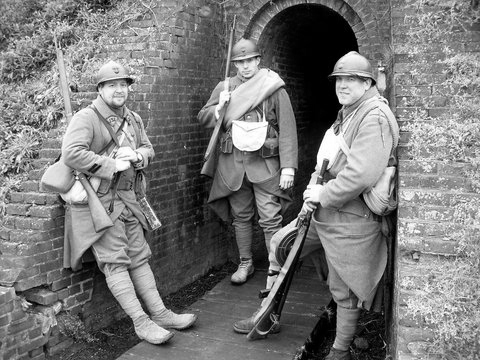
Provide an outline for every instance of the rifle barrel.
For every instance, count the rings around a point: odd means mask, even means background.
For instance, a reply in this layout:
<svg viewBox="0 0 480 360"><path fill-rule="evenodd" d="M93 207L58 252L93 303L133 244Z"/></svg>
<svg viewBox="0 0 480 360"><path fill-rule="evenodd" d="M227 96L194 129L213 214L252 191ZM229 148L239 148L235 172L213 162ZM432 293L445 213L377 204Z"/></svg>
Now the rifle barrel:
<svg viewBox="0 0 480 360"><path fill-rule="evenodd" d="M234 15L234 16L230 33L228 47L227 54L227 58L225 72L225 78L224 76L226 86L225 90L228 90L228 80L230 72L231 60L231 54L233 45L235 29L236 25L236 15Z"/></svg>
<svg viewBox="0 0 480 360"><path fill-rule="evenodd" d="M70 101L69 90L67 79L67 77L64 60L63 52L57 40L56 33L54 33L54 39L56 51L57 59L57 64L59 71L60 83L60 87L62 95L64 101L65 113L67 124L69 123L73 115L72 113L72 109Z"/></svg>

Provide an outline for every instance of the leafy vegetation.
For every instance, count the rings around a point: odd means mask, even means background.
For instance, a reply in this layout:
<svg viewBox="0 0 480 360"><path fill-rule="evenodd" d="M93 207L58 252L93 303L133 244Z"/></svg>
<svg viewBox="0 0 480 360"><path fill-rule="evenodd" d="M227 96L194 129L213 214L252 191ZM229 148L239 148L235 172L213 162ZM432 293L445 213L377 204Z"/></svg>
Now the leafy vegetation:
<svg viewBox="0 0 480 360"><path fill-rule="evenodd" d="M72 88L80 77L93 78L94 70L101 58L102 45L108 40L108 35L126 21L140 15L132 10L135 1L103 0L27 0L22 2L20 7L18 0L3 0L0 4L0 111L2 115L0 121L0 221L3 216L9 190L15 187L28 171L50 129L59 126L63 118L63 101L60 94L54 35L63 48L68 48L68 55L65 59Z"/></svg>
<svg viewBox="0 0 480 360"><path fill-rule="evenodd" d="M415 290L407 302L410 314L423 320L436 333L433 342L425 345L424 351L443 359L476 359L480 350L480 339L477 327L480 321L480 250L479 237L480 215L479 211L480 199L480 147L480 124L479 120L480 106L478 99L480 95L480 61L477 53L460 52L451 47L453 39L465 36L480 19L479 9L473 9L467 1L445 1L441 12L437 2L417 0L417 15L407 18L406 24L411 41L402 49L418 60L416 68L411 75L418 78L432 73L432 63L429 57L432 52L441 52L446 56L439 64L442 70L440 76L430 83L434 91L433 95L424 99L417 112L403 129L410 133L409 145L412 158L425 164L425 171L435 163L450 165L461 164L462 174L473 189L471 196L455 196L451 204L454 209L452 222L458 229L447 235L457 243L456 255L448 258L442 257L421 265L425 276L415 282L408 278L402 279L402 284L406 289ZM414 95L411 100L406 99L407 106L414 106L419 97ZM435 108L444 108L438 113L428 111Z"/></svg>

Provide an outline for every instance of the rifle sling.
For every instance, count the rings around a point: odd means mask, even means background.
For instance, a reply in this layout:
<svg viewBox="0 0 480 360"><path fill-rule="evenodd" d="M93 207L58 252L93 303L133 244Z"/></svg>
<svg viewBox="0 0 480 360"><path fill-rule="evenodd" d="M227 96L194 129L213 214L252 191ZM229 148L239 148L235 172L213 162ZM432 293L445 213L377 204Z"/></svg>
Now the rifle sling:
<svg viewBox="0 0 480 360"><path fill-rule="evenodd" d="M265 119L272 128L279 134L279 128L278 123L276 124L274 123L269 119L265 116ZM264 100L262 103L262 107L261 109L260 105L257 105L254 110L258 111L262 118L263 116L263 115L265 107L264 102L267 101L268 100Z"/></svg>
<svg viewBox="0 0 480 360"><path fill-rule="evenodd" d="M102 122L105 126L109 132L112 138L112 139L119 148L120 144L118 140L117 135L122 129L127 118L123 118L123 120L116 134L113 128L101 114L95 106L91 106L96 113L98 117Z"/></svg>
<svg viewBox="0 0 480 360"><path fill-rule="evenodd" d="M96 113L98 117L102 122L105 126L109 132L112 138L108 144L103 148L100 154L104 152L113 142L120 148L120 144L117 135L123 128L127 117L124 117L122 122L116 134L113 128L101 114L95 106L91 106ZM115 195L117 191L118 183L120 178L118 173L116 173L113 178L110 188L114 193L108 209L106 213L110 214L114 211L114 207Z"/></svg>

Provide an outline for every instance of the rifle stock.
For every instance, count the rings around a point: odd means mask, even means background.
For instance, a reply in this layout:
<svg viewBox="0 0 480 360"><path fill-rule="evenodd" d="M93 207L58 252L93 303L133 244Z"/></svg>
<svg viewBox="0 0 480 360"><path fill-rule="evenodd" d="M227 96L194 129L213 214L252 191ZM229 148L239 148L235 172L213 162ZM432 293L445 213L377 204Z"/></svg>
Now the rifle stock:
<svg viewBox="0 0 480 360"><path fill-rule="evenodd" d="M298 267L302 250L310 224L312 215L312 211L308 211L304 216L300 215L296 226L298 229L293 245L268 296L265 304L256 315L254 319L255 324L251 331L247 334L247 339L252 340L263 339L268 335L275 325L279 324L280 318L295 272ZM323 184L324 180L324 174L328 165L328 160L324 158L317 180L317 184Z"/></svg>
<svg viewBox="0 0 480 360"><path fill-rule="evenodd" d="M79 173L78 178L85 190L87 194L88 198L88 204L91 214L95 231L98 233L114 225L110 217L107 213L105 209L92 186L89 181L83 173Z"/></svg>

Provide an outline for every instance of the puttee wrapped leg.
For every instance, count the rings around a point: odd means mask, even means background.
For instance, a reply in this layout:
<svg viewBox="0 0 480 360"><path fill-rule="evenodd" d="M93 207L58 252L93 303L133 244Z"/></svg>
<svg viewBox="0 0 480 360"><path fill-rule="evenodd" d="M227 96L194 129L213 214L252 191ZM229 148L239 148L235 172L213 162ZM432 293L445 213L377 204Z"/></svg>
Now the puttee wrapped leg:
<svg viewBox="0 0 480 360"><path fill-rule="evenodd" d="M151 320L161 327L170 328L180 330L185 329L193 325L197 319L197 315L193 314L177 314L166 308L158 291L153 273L148 263L146 263L130 271L131 276L137 292L145 303L148 310L150 312Z"/></svg>

